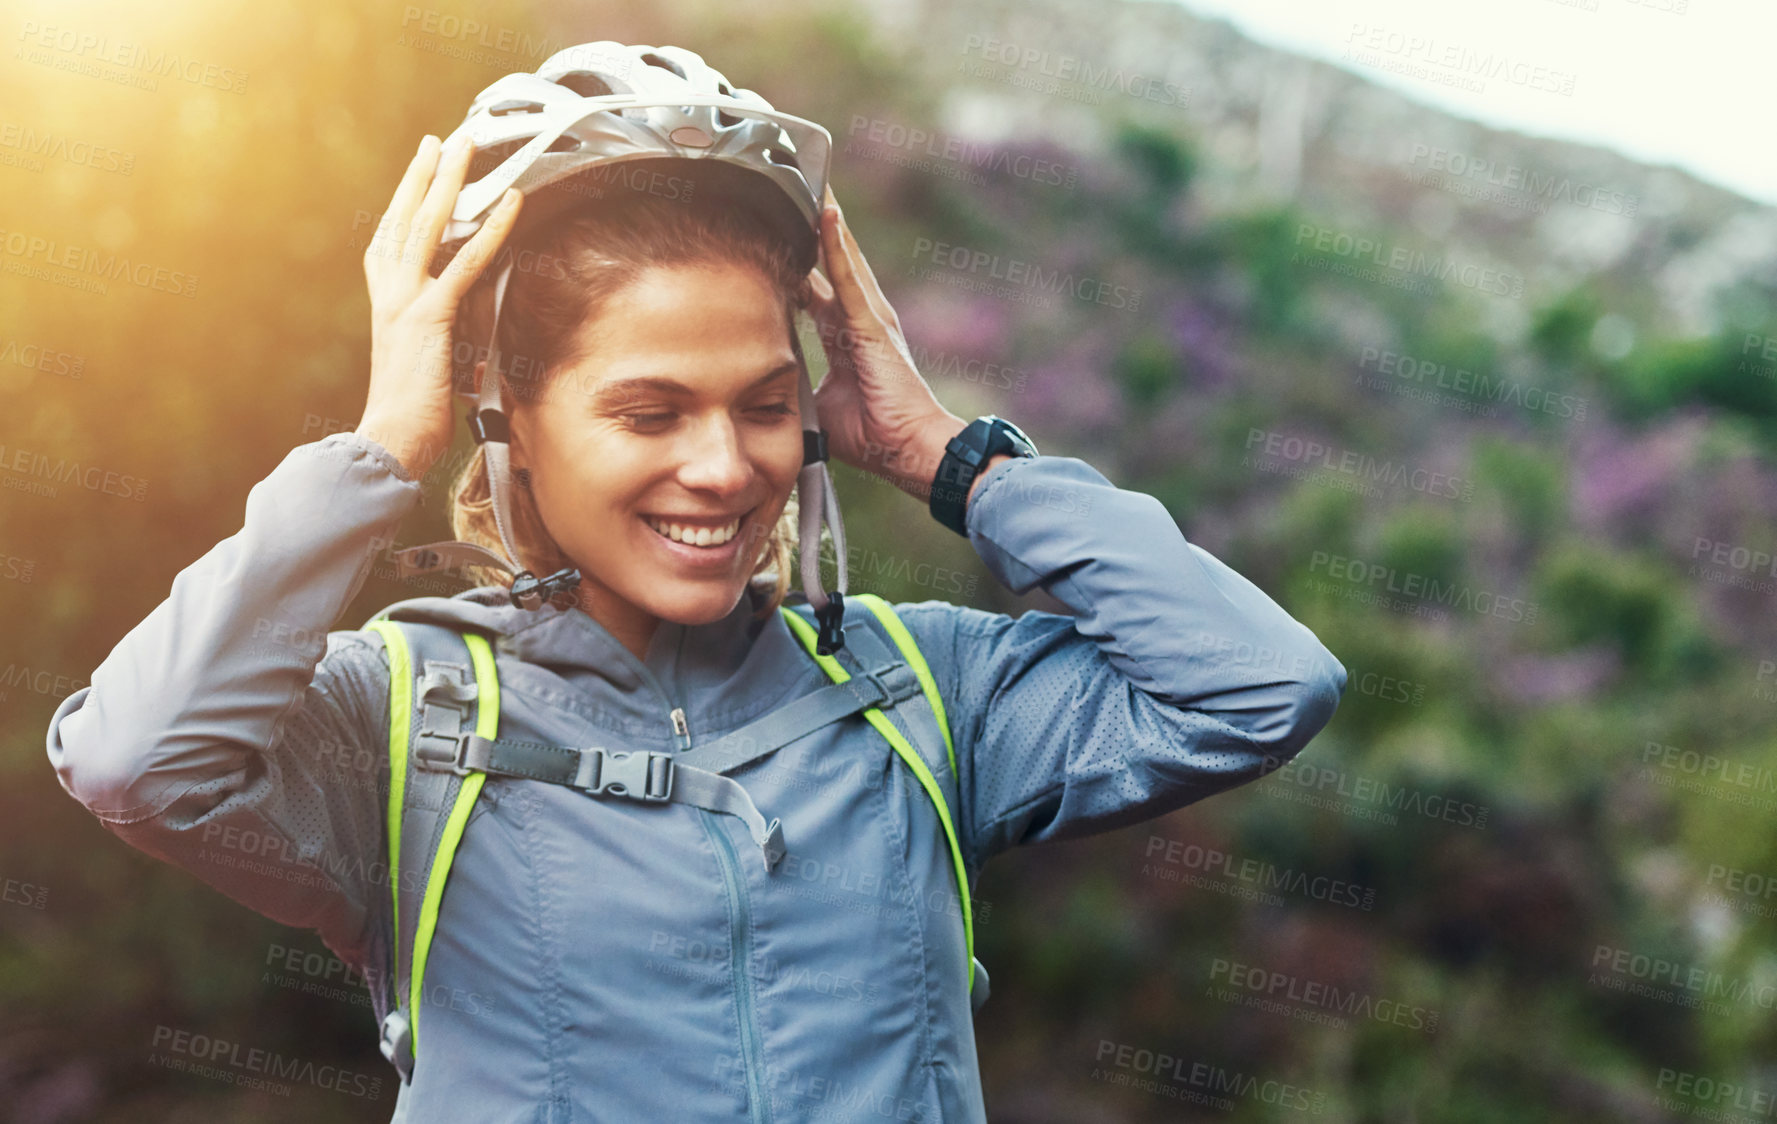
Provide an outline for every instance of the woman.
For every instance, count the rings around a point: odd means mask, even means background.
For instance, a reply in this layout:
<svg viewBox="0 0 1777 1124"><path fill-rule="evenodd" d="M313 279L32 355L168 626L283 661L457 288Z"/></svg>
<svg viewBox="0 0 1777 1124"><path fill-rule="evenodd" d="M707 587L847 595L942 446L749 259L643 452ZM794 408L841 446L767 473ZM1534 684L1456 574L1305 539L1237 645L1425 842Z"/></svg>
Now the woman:
<svg viewBox="0 0 1777 1124"><path fill-rule="evenodd" d="M1163 506L1069 457L1041 456L992 416L969 425L942 408L909 360L897 320L825 186L825 149L687 51L600 43L573 48L477 99L500 166L466 187L473 146L422 141L367 256L374 352L363 424L296 449L250 493L243 529L199 559L54 716L47 749L64 787L117 834L280 922L311 928L370 981L402 1084L395 1118L422 1121L985 1119L971 1015L986 983L970 955L966 888L999 850L1127 826L1252 779L1298 752L1335 711L1345 671L1308 631L1246 580L1184 538ZM1074 611L1006 616L933 600L892 606L906 634L886 643L873 615L844 598L844 541L824 479L825 453L894 480L972 542L987 568L1014 593L1040 586ZM452 491L454 542L404 554L424 566L471 563L497 579L451 598L418 598L384 611L407 627L438 624L491 642L474 676L418 677L390 624L331 632L450 440L454 361L474 383L478 448ZM879 705L940 722L931 776L858 707L738 766L697 770L695 756L793 712L840 677L784 591L798 532L806 606L837 659L894 649L931 677ZM654 801L583 772L672 758L673 797ZM792 321L799 307L817 320L831 371L812 396ZM584 771L574 779L499 767L500 753L565 754ZM824 519L839 546L840 592L821 591L814 545ZM413 821L421 843L457 831L443 872L406 855ZM433 688L480 732L433 726ZM468 789L466 823L435 827ZM976 439L977 473L946 454ZM415 798L439 776L456 795ZM441 238L457 252L437 270Z"/></svg>

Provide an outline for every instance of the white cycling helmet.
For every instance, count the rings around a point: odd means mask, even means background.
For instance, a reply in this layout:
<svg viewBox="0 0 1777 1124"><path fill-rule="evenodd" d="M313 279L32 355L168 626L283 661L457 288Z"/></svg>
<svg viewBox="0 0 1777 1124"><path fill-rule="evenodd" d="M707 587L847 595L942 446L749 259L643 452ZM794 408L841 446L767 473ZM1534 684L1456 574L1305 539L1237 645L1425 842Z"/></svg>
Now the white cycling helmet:
<svg viewBox="0 0 1777 1124"><path fill-rule="evenodd" d="M475 544L452 541L415 547L396 553L402 578L453 564L485 565L512 574L511 601L531 610L578 586L579 572L571 567L540 578L521 568L507 513L510 497L509 432L502 397L498 324L518 233L550 220L583 198L561 183L597 167L630 161L698 161L699 183L713 183L724 203L746 208L786 239L803 274L818 261L820 217L830 161L831 135L818 124L780 112L752 90L734 88L696 53L683 48L598 41L562 49L533 72L509 73L482 90L453 136L466 135L476 144L478 162L498 164L459 190L434 271L475 233L509 186L526 195L519 222L508 237L494 282L493 318L485 371L469 426L486 460L493 507L506 558ZM821 621L823 655L844 644L839 623L847 577L843 524L827 467L826 433L819 425L808 367L795 331L791 333L792 349L802 369L799 392L805 459L797 481L802 588ZM819 585L819 537L824 521L835 543L838 591L830 596Z"/></svg>

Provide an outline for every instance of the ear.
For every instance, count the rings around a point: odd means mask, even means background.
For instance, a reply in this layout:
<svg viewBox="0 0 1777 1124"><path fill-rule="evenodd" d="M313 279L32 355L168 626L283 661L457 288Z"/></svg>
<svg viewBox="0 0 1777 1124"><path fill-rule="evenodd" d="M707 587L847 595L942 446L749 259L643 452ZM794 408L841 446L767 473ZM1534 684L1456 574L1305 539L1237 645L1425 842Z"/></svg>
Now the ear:
<svg viewBox="0 0 1777 1124"><path fill-rule="evenodd" d="M471 382L471 389L474 395L478 398L480 393L481 383L486 367L486 359L478 360L474 370Z"/></svg>

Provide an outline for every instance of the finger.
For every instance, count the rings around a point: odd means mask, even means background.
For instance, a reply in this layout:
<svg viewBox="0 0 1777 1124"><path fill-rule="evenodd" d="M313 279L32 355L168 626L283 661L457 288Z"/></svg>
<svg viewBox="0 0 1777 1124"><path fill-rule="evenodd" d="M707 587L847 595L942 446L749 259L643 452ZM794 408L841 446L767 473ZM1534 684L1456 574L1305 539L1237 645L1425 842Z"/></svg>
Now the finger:
<svg viewBox="0 0 1777 1124"><path fill-rule="evenodd" d="M835 288L839 291L848 312L858 316L870 315L889 324L894 314L851 233L838 206L835 202L831 220L833 224L827 260Z"/></svg>
<svg viewBox="0 0 1777 1124"><path fill-rule="evenodd" d="M822 221L822 264L830 281L829 288L843 309L851 300L856 312L861 313L867 308L867 301L862 299L862 291L858 286L850 252L839 232L839 220L836 209L823 210Z"/></svg>
<svg viewBox="0 0 1777 1124"><path fill-rule="evenodd" d="M465 179L475 146L465 134L453 139L452 146L442 152L437 171L413 220L404 260L416 261L423 266L428 263Z"/></svg>
<svg viewBox="0 0 1777 1124"><path fill-rule="evenodd" d="M872 310L884 323L898 325L898 317L874 275L873 270L845 220L842 209L839 213L839 228L853 262L860 286Z"/></svg>
<svg viewBox="0 0 1777 1124"><path fill-rule="evenodd" d="M515 224L523 205L523 195L517 188L508 188L482 225L444 269L439 279L440 290L454 307L485 270L488 263L492 261Z"/></svg>
<svg viewBox="0 0 1777 1124"><path fill-rule="evenodd" d="M405 226L422 198L437 161L441 143L435 135L427 134L422 140L394 194L384 217Z"/></svg>
<svg viewBox="0 0 1777 1124"><path fill-rule="evenodd" d="M847 327L847 319L831 284L822 275L811 273L809 280L810 299L806 308L814 320L819 337L830 361L834 361L838 353L844 350L852 336Z"/></svg>
<svg viewBox="0 0 1777 1124"><path fill-rule="evenodd" d="M392 197L388 207L371 233L366 252L367 269L371 258L384 258L396 253L408 237L412 215L422 198L436 163L440 142L436 136L427 133L422 139Z"/></svg>

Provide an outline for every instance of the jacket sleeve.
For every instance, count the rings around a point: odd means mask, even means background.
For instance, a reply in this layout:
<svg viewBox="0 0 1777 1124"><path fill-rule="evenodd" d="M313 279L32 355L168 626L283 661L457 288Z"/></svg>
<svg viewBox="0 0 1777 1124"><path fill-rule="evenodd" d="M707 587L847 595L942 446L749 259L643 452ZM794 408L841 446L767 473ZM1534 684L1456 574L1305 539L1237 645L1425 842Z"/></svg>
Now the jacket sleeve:
<svg viewBox="0 0 1777 1124"><path fill-rule="evenodd" d="M1041 456L1003 461L988 472L966 510L968 536L990 571L1016 594L1039 586L1073 610L1073 616L1033 610L1016 617L935 601L896 606L934 670L956 746L966 859L977 871L987 858L1014 845L1084 836L1149 819L1273 771L1300 751L1331 718L1345 684L1346 671L1312 633L1247 580L1185 537L1163 504L1147 494L1118 488L1076 457Z"/></svg>
<svg viewBox="0 0 1777 1124"><path fill-rule="evenodd" d="M421 489L379 445L347 432L297 447L249 493L243 527L175 576L169 596L123 637L82 688L61 702L47 731L48 756L64 789L130 845L191 872L231 897L280 922L314 930L348 963L358 962L372 909L390 894L384 867L376 863L382 847L387 764L386 658L374 633L330 632Z"/></svg>

